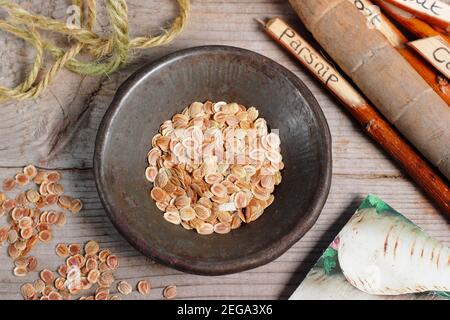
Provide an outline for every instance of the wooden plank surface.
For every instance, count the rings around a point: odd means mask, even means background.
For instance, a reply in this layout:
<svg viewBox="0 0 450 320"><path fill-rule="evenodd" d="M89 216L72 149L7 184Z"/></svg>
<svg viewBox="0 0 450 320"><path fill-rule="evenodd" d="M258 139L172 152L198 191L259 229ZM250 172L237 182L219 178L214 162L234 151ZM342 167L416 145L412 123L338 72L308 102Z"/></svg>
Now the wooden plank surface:
<svg viewBox="0 0 450 320"><path fill-rule="evenodd" d="M281 16L299 30L303 29L285 0L192 0L192 14L188 28L173 44L164 47L135 53L135 61L115 74L99 78L83 78L64 71L44 95L33 101L3 103L0 110L0 179L11 176L26 164L33 163L44 168L55 168L62 171L67 193L82 198L86 207L78 216L69 216L66 226L56 229L52 243L45 245L41 243L32 251L40 260L40 269L45 267L53 269L62 261L54 253L54 246L60 242L83 242L93 238L117 253L121 260L121 266L116 273L117 278L126 279L133 285L140 279L148 278L152 285L151 299L160 299L163 286L174 284L178 286L178 298L203 299L255 299L288 298L329 243L368 193L375 193L437 238L450 246L450 229L449 220L441 216L436 209L385 154L370 141L335 101L292 59L260 30L255 18ZM305 82L319 102L329 123L333 139L333 182L329 198L319 220L303 239L277 260L262 267L243 273L217 277L204 277L185 274L159 265L142 256L119 235L108 220L98 198L92 172L93 143L100 121L119 84L142 64L179 49L206 44L226 44L253 50L272 58L291 70ZM159 31L158 27L175 15L176 7L174 0L128 0L132 35L141 35ZM24 73L33 55L32 49L10 36L0 33L0 84L13 86ZM6 255L6 248L0 248L0 299L20 299L19 286L26 281L36 279L37 273L32 273L26 278L17 278L12 275L12 263ZM24 6L39 13L64 20L69 1L59 0L41 1L21 0ZM100 22L97 28L107 30L104 11L100 9ZM143 298L135 293L126 298ZM6 222L0 218L0 226Z"/></svg>

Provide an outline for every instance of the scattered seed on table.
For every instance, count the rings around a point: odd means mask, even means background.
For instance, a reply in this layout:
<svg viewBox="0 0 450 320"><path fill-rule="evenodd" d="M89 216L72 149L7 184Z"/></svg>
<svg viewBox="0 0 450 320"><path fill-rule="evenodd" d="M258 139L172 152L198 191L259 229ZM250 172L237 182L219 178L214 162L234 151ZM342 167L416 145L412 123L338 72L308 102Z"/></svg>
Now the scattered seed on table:
<svg viewBox="0 0 450 320"><path fill-rule="evenodd" d="M99 244L97 242L90 240L92 241L88 241L85 245L85 252L86 254L91 256L97 254L100 248Z"/></svg>
<svg viewBox="0 0 450 320"><path fill-rule="evenodd" d="M172 299L176 297L177 293L177 289L175 285L170 285L166 287L165 287L163 291L163 296L167 299Z"/></svg>
<svg viewBox="0 0 450 320"><path fill-rule="evenodd" d="M3 191L8 192L13 190L16 185L16 183L15 179L9 178L5 178L7 179L4 179L2 186Z"/></svg>
<svg viewBox="0 0 450 320"><path fill-rule="evenodd" d="M23 186L27 185L30 181L30 180L28 176L22 173L17 173L15 177L15 181L18 185Z"/></svg>
<svg viewBox="0 0 450 320"><path fill-rule="evenodd" d="M118 291L124 295L128 295L132 292L132 288L130 284L128 282L124 281L120 281L117 287Z"/></svg>
<svg viewBox="0 0 450 320"><path fill-rule="evenodd" d="M33 179L37 176L38 172L38 171L35 166L31 165L27 165L23 170L23 172L27 177L28 175L29 179Z"/></svg>
<svg viewBox="0 0 450 320"><path fill-rule="evenodd" d="M60 257L61 257L65 258L69 256L69 250L65 244L61 244L61 243L56 246L56 254Z"/></svg>
<svg viewBox="0 0 450 320"><path fill-rule="evenodd" d="M70 255L74 255L79 254L81 250L81 246L78 244L73 243L75 244L70 244L68 247L70 254Z"/></svg>
<svg viewBox="0 0 450 320"><path fill-rule="evenodd" d="M26 300L30 299L36 294L36 290L33 285L34 284L28 283L26 283L21 286L21 291L22 295Z"/></svg>
<svg viewBox="0 0 450 320"><path fill-rule="evenodd" d="M31 272L35 271L38 265L38 261L36 257L29 257L28 260L27 269L30 273Z"/></svg>
<svg viewBox="0 0 450 320"><path fill-rule="evenodd" d="M79 199L74 199L71 203L69 210L74 214L78 213L82 210L83 206L83 204L81 200Z"/></svg>
<svg viewBox="0 0 450 320"><path fill-rule="evenodd" d="M43 269L40 273L40 278L47 284L52 284L55 278L55 276L53 272L47 269Z"/></svg>
<svg viewBox="0 0 450 320"><path fill-rule="evenodd" d="M111 255L108 256L106 260L106 265L112 270L117 269L119 265L119 261L117 257L117 256L111 254Z"/></svg>
<svg viewBox="0 0 450 320"><path fill-rule="evenodd" d="M15 267L13 271L14 275L18 277L25 277L28 273L27 268L25 267Z"/></svg>
<svg viewBox="0 0 450 320"><path fill-rule="evenodd" d="M148 295L150 292L150 285L148 281L146 280L142 280L138 282L137 287L138 292L143 295Z"/></svg>
<svg viewBox="0 0 450 320"><path fill-rule="evenodd" d="M40 199L41 198L40 193L35 190L31 189L31 190L26 191L26 199L31 203L37 203Z"/></svg>
<svg viewBox="0 0 450 320"><path fill-rule="evenodd" d="M52 183L57 182L60 180L61 176L59 172L55 171L52 171L47 174L47 180Z"/></svg>
<svg viewBox="0 0 450 320"><path fill-rule="evenodd" d="M41 293L42 293L45 288L45 282L40 279L38 279L34 281L33 286L36 292Z"/></svg>

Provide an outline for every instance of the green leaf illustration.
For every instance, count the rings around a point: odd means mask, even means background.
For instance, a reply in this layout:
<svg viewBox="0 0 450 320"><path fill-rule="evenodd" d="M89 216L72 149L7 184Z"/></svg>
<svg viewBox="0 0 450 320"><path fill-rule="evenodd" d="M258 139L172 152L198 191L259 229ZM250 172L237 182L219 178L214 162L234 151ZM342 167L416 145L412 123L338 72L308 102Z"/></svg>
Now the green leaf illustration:
<svg viewBox="0 0 450 320"><path fill-rule="evenodd" d="M366 198L362 203L359 208L359 209L374 208L376 209L377 213L391 212L396 213L396 211L382 200L379 198L375 196L370 194Z"/></svg>
<svg viewBox="0 0 450 320"><path fill-rule="evenodd" d="M334 249L330 247L328 247L323 254L319 262L322 266L324 270L327 275L330 275L334 269L338 266L338 261L337 250Z"/></svg>

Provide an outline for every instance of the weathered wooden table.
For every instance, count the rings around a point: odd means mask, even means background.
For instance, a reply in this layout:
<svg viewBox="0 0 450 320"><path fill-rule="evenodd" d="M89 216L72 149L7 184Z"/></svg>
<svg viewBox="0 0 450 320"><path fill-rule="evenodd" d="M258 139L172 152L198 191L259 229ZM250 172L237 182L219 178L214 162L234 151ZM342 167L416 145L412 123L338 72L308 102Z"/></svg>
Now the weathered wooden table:
<svg viewBox="0 0 450 320"><path fill-rule="evenodd" d="M286 53L266 36L254 19L281 16L299 30L303 29L286 0L192 0L192 12L189 26L175 42L165 47L136 53L134 62L117 73L101 78L82 78L65 70L41 97L33 101L3 103L0 108L0 179L12 175L31 162L42 168L54 168L62 171L67 192L83 200L86 208L77 216L70 215L64 228L55 228L54 238L50 244L38 244L32 251L40 260L40 269L46 267L54 270L61 261L54 253L55 245L60 242L84 242L93 238L119 255L121 264L115 276L120 279L125 279L134 285L139 279L148 278L152 285L151 299L160 299L162 288L170 284L178 285L178 298L201 299L259 299L288 298L326 247L355 210L362 199L370 192L378 195L441 241L450 246L450 224L387 156L369 140L336 101ZM327 203L318 221L303 239L277 260L264 266L247 272L225 276L207 277L185 274L154 263L132 248L116 231L106 216L98 197L93 179L92 162L95 137L99 123L117 88L123 80L141 65L176 50L206 44L224 44L250 49L272 58L291 70L305 82L319 102L329 123L333 139L333 183ZM175 15L176 5L174 0L128 0L132 34L141 35L158 31L158 26L167 22ZM13 86L24 73L34 54L31 48L10 36L0 33L0 84ZM3 246L0 253L0 299L22 299L19 290L21 283L38 278L34 272L25 278L13 277L12 264ZM20 0L21 4L36 12L59 19L66 19L69 1L61 0L40 1ZM100 10L100 22L97 27L107 29L104 10ZM143 298L135 292L126 298ZM0 226L6 222L0 218Z"/></svg>

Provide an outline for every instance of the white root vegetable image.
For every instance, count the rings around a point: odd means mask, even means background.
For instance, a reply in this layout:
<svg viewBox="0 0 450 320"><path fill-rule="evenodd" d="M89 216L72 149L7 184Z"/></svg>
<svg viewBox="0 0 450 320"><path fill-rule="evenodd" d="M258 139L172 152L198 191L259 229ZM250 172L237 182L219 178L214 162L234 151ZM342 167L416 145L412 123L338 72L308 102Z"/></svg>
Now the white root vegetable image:
<svg viewBox="0 0 450 320"><path fill-rule="evenodd" d="M399 214L391 213L378 213L375 208L360 209L342 230L339 235L338 252L338 259L340 267L346 279L355 287L369 294L384 295L395 295L433 291L450 291L450 249L429 236L421 229Z"/></svg>

